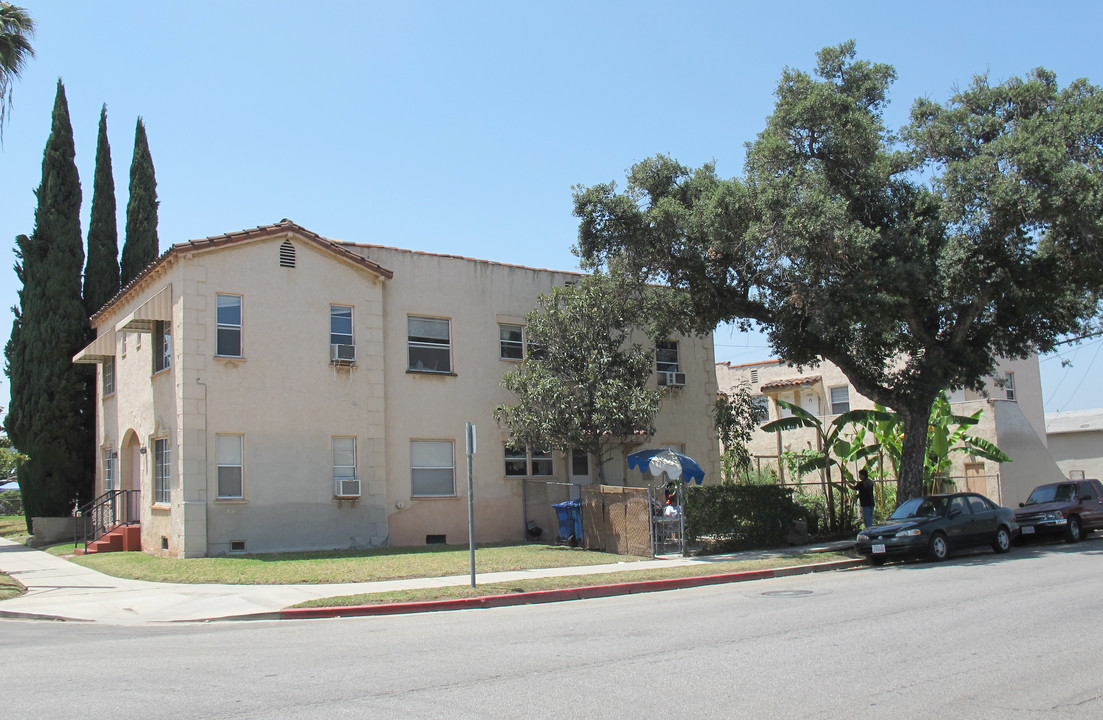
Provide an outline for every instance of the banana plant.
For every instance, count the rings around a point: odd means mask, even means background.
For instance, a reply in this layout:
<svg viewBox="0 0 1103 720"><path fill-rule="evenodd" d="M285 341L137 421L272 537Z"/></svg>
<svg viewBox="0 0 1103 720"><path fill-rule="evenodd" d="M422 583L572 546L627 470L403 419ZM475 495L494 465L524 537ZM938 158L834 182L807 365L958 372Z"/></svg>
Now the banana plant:
<svg viewBox="0 0 1103 720"><path fill-rule="evenodd" d="M951 452L962 452L999 463L1012 462L1011 458L994 444L982 438L969 434L967 430L978 423L984 410L978 410L970 416L962 416L953 414L949 401L943 396L939 396L932 407L931 416L928 429L928 449L925 466L925 492L939 492L947 479L952 463Z"/></svg>
<svg viewBox="0 0 1103 720"><path fill-rule="evenodd" d="M932 406L928 428L927 447L924 470L924 493L940 492L947 479L952 463L951 452L962 452L999 463L1009 462L1013 459L988 440L969 434L968 429L978 424L983 408L969 416L955 415L945 395L941 395ZM903 420L895 413L886 410L883 406L877 405L875 409L885 414L886 420L862 423L869 429L887 457L895 474L899 463L903 438Z"/></svg>
<svg viewBox="0 0 1103 720"><path fill-rule="evenodd" d="M763 425L761 429L768 432L810 428L816 430L818 455L811 457L798 465L797 470L802 473L817 470L823 470L830 527L834 530L849 530L852 509L847 501L847 488L854 482L846 465L878 454L878 443L866 444L864 431L859 434L852 430L849 437L843 434L848 428L867 427L870 423L889 422L894 414L881 410L854 410L838 415L828 424L799 406L779 400L777 404L791 412L791 416L779 419ZM840 510L837 516L835 509L835 490L839 492ZM832 471L836 466L839 470L839 482L833 482Z"/></svg>

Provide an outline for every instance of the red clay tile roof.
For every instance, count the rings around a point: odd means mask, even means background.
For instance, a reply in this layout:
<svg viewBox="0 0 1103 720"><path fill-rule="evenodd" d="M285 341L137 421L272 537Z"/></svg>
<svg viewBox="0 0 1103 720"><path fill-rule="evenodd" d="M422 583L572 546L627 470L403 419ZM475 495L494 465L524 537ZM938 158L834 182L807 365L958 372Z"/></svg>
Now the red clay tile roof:
<svg viewBox="0 0 1103 720"><path fill-rule="evenodd" d="M821 376L816 375L796 378L775 380L761 385L760 391L765 392L771 390L782 390L813 385L821 381Z"/></svg>

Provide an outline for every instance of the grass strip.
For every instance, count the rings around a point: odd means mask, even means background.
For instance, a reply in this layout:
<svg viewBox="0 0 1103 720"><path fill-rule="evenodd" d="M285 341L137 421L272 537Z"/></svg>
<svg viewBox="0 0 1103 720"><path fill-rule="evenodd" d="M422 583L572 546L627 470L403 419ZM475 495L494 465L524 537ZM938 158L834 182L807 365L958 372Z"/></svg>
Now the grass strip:
<svg viewBox="0 0 1103 720"><path fill-rule="evenodd" d="M292 584L343 583L463 575L470 571L469 549L465 546L436 546L285 553L196 558L174 558L154 556L143 552L121 552L68 557L71 562L117 577L150 581L201 584ZM476 550L476 568L479 573L634 562L645 558L590 551L562 546L532 545L479 546ZM46 551L59 556L72 556L74 545L67 544L50 547Z"/></svg>
<svg viewBox="0 0 1103 720"><path fill-rule="evenodd" d="M23 585L6 574L0 573L0 601L4 600L24 594L26 591Z"/></svg>
<svg viewBox="0 0 1103 720"><path fill-rule="evenodd" d="M782 568L854 559L845 553L826 552L794 555L751 560L715 562L641 570L627 570L609 573L525 579L501 583L489 583L472 588L468 585L360 594L317 599L292 606L296 608L319 607L341 607L362 605L417 602L467 598L623 583Z"/></svg>
<svg viewBox="0 0 1103 720"><path fill-rule="evenodd" d="M26 527L26 519L22 516L8 515L4 515L0 517L0 536L21 544L25 543L30 537Z"/></svg>

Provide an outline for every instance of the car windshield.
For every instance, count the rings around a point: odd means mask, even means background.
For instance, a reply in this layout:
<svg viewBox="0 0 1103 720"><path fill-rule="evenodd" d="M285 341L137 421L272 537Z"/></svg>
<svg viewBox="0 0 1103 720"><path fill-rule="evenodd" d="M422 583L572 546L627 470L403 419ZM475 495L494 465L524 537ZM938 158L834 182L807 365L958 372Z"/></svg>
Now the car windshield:
<svg viewBox="0 0 1103 720"><path fill-rule="evenodd" d="M947 503L947 497L932 497L928 498L916 498L903 502L892 514L889 519L898 520L920 517L935 517L940 516L944 513Z"/></svg>
<svg viewBox="0 0 1103 720"><path fill-rule="evenodd" d="M1025 504L1029 505L1053 502L1070 502L1075 500L1075 485L1071 483L1063 483L1061 484L1047 485L1036 488L1031 494Z"/></svg>

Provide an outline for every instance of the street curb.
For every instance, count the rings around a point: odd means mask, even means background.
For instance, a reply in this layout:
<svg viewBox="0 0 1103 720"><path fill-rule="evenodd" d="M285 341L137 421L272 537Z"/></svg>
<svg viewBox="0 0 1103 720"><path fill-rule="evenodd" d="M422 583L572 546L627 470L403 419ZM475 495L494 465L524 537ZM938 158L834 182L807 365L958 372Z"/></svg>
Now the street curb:
<svg viewBox="0 0 1103 720"><path fill-rule="evenodd" d="M489 608L616 596L792 576L864 567L869 564L863 559L854 559L772 569L666 579L620 583L572 588L443 600L336 607L300 608L285 608L281 612L217 618L211 620L273 619L274 614L283 620L349 617L403 614L452 610Z"/></svg>

